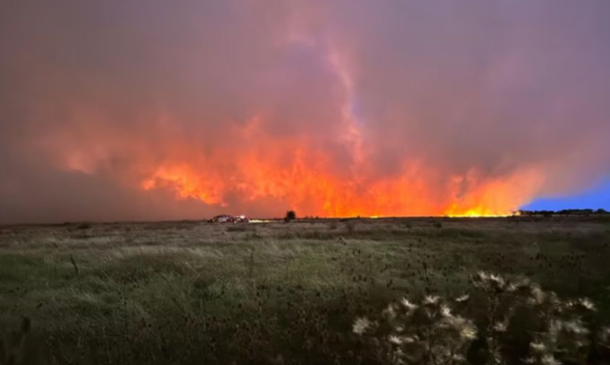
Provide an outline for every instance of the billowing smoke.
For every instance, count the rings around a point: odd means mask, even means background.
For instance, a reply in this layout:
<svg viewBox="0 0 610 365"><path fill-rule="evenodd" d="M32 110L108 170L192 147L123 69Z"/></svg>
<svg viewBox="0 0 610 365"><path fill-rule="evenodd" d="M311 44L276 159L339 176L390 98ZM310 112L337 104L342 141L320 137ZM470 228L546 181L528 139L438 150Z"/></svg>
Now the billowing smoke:
<svg viewBox="0 0 610 365"><path fill-rule="evenodd" d="M537 197L569 194L585 188L610 172L610 7L608 0L423 1L313 0L150 1L8 0L0 3L0 222L200 218L223 212L256 216L277 216L290 207L302 215L336 216L375 215L480 215L507 214Z"/></svg>

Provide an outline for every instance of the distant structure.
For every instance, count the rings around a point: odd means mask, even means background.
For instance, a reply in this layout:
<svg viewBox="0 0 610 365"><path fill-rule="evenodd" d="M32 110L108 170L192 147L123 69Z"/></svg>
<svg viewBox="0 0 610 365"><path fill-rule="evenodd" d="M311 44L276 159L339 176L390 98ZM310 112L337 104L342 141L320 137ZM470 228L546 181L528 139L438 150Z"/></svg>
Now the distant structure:
<svg viewBox="0 0 610 365"><path fill-rule="evenodd" d="M222 215L218 215L209 220L210 223L249 223L249 219L244 216L245 215L236 216L228 215L224 214Z"/></svg>

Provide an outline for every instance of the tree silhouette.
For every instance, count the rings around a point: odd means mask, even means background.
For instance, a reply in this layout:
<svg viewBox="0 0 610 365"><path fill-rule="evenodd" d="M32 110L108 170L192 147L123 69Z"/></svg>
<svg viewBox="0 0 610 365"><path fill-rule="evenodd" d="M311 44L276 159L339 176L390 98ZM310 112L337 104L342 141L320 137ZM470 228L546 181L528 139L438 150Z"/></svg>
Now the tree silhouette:
<svg viewBox="0 0 610 365"><path fill-rule="evenodd" d="M286 214L285 219L284 217L285 222L289 222L295 219L296 219L296 215L295 211L291 210L287 211Z"/></svg>

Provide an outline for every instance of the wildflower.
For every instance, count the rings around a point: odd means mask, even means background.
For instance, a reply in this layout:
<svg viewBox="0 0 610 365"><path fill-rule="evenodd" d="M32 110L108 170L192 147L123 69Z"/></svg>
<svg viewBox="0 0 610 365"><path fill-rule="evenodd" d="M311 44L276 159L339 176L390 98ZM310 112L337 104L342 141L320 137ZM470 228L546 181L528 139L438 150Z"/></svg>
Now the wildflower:
<svg viewBox="0 0 610 365"><path fill-rule="evenodd" d="M357 318L353 326L353 332L356 334L361 335L370 327L371 323L368 319L363 317L364 318Z"/></svg>

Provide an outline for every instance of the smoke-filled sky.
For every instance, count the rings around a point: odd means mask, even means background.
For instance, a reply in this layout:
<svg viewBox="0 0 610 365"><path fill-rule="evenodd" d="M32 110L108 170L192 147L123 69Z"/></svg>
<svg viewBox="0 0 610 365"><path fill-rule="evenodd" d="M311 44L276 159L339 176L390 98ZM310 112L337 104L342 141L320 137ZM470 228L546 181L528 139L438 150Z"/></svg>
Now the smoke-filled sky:
<svg viewBox="0 0 610 365"><path fill-rule="evenodd" d="M280 217L289 208L301 216L478 215L509 213L540 198L578 196L610 175L610 2L606 0L434 0L171 0L106 0L1 0L0 5L0 222L59 222L71 220L135 220L203 218L222 213Z"/></svg>

